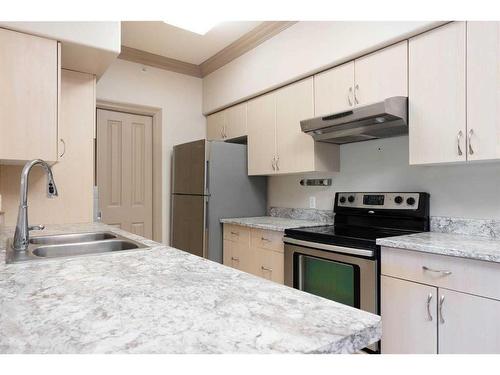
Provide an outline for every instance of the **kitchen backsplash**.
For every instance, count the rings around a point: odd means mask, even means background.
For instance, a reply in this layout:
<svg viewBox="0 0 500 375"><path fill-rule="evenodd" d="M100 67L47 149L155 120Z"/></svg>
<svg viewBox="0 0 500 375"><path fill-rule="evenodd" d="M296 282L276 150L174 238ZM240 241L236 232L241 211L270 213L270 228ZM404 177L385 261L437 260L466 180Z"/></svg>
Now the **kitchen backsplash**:
<svg viewBox="0 0 500 375"><path fill-rule="evenodd" d="M308 209L304 208L292 208L274 207L270 207L268 211L269 216L304 220L317 221L323 223L333 223L333 212L330 210Z"/></svg>
<svg viewBox="0 0 500 375"><path fill-rule="evenodd" d="M431 218L430 229L432 232L451 233L485 237L500 239L500 220L480 219L473 219L453 217L433 216ZM323 223L333 223L334 217L333 212L330 210L295 208L270 207L268 211L269 216L316 221Z"/></svg>

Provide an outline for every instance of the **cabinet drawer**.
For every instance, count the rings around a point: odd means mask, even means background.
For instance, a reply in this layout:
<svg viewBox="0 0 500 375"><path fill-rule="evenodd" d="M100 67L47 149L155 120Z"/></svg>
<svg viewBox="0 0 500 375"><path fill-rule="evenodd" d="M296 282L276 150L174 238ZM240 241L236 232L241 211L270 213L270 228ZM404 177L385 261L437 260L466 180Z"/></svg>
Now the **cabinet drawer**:
<svg viewBox="0 0 500 375"><path fill-rule="evenodd" d="M249 244L249 238L250 232L249 228L244 227L239 225L228 224L224 224L224 228L223 235L224 240L227 240L243 244Z"/></svg>
<svg viewBox="0 0 500 375"><path fill-rule="evenodd" d="M251 233L251 247L277 251L280 252L284 252L283 236L283 232L277 231L264 230L252 228Z"/></svg>
<svg viewBox="0 0 500 375"><path fill-rule="evenodd" d="M387 276L391 276L430 285L487 297L500 300L500 264L496 263L420 252L394 248L383 247L381 255L381 273ZM450 273L438 272L434 271L447 271ZM422 268L427 266L428 270Z"/></svg>
<svg viewBox="0 0 500 375"><path fill-rule="evenodd" d="M275 251L258 248L252 248L251 252L253 259L252 273L263 278L279 283L284 284L284 254Z"/></svg>

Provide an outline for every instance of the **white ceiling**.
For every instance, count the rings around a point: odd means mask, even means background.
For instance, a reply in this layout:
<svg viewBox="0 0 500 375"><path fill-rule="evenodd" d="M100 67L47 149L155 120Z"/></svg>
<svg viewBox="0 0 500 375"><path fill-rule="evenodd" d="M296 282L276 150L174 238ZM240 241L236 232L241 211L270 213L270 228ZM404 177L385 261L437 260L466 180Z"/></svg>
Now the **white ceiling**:
<svg viewBox="0 0 500 375"><path fill-rule="evenodd" d="M160 21L127 21L122 23L122 45L171 58L198 65L206 60L263 22L260 21L226 22L219 24L205 34L201 35L182 29L173 26Z"/></svg>

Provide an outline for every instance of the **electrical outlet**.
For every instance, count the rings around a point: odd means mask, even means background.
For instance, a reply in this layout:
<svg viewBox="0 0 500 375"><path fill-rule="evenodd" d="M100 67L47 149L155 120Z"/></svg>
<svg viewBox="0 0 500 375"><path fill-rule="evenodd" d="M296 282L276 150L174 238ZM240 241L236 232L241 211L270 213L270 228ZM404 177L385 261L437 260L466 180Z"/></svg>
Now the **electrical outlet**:
<svg viewBox="0 0 500 375"><path fill-rule="evenodd" d="M314 196L310 196L309 199L309 207L314 209L315 207L316 209L316 197Z"/></svg>

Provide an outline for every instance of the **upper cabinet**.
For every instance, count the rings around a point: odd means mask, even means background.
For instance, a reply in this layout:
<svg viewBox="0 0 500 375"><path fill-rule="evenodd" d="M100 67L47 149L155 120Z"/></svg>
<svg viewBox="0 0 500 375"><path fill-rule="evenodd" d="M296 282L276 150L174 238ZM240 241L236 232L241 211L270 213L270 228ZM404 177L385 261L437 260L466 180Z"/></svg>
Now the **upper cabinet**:
<svg viewBox="0 0 500 375"><path fill-rule="evenodd" d="M317 116L327 115L348 110L352 108L354 104L353 92L354 86L354 62L350 62L321 73L314 76L314 88L315 92L314 101L314 115Z"/></svg>
<svg viewBox="0 0 500 375"><path fill-rule="evenodd" d="M500 69L500 22L454 22L409 39L409 81L410 89L409 98L410 164L422 164L460 162L495 159L500 158Z"/></svg>
<svg viewBox="0 0 500 375"><path fill-rule="evenodd" d="M408 47L407 40L355 60L354 105L365 105L381 101L387 98L395 96L408 96Z"/></svg>
<svg viewBox="0 0 500 375"><path fill-rule="evenodd" d="M394 45L316 75L314 79L315 87L315 117L349 110L355 107L369 104L380 101L393 96L408 96L408 81L407 40Z"/></svg>
<svg viewBox="0 0 500 375"><path fill-rule="evenodd" d="M207 140L224 140L225 120L225 112L221 111L210 115L206 117L207 127Z"/></svg>
<svg viewBox="0 0 500 375"><path fill-rule="evenodd" d="M22 162L27 160L39 158L48 161L58 161L58 117L60 74L60 56L58 42L38 37L4 29L0 29L0 98L0 161L9 162Z"/></svg>
<svg viewBox="0 0 500 375"><path fill-rule="evenodd" d="M500 158L500 29L500 22L467 22L467 140L468 144L467 151L467 160L483 160Z"/></svg>
<svg viewBox="0 0 500 375"><path fill-rule="evenodd" d="M466 22L454 22L422 34L409 40L409 140L410 164L421 164L466 161Z"/></svg>
<svg viewBox="0 0 500 375"><path fill-rule="evenodd" d="M314 96L313 81L311 77L257 98L248 102L248 175L268 175L298 173L316 171L337 171L339 167L339 146L331 144L314 142L313 138L301 131L300 121L314 116Z"/></svg>
<svg viewBox="0 0 500 375"><path fill-rule="evenodd" d="M247 103L246 102L231 107L225 110L207 116L207 140L232 140L243 137L247 135Z"/></svg>

